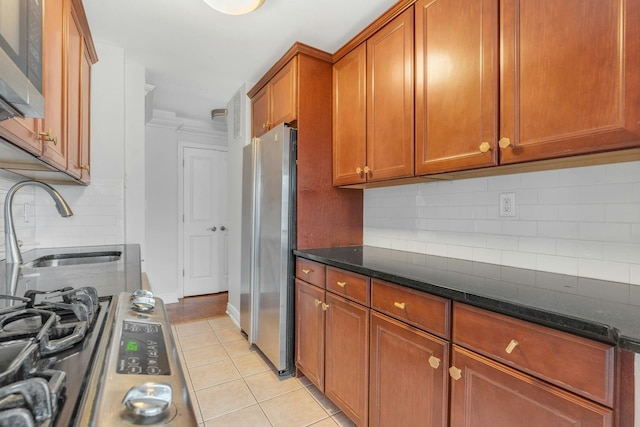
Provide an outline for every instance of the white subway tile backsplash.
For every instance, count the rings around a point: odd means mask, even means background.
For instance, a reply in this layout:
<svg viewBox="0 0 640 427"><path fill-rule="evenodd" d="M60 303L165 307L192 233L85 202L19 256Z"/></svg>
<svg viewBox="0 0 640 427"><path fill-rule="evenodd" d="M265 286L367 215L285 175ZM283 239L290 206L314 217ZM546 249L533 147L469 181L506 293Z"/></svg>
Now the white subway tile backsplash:
<svg viewBox="0 0 640 427"><path fill-rule="evenodd" d="M618 242L631 242L631 233L632 229L631 224L617 223L580 223L580 239L583 240Z"/></svg>
<svg viewBox="0 0 640 427"><path fill-rule="evenodd" d="M640 162L628 162L624 163L619 163L602 166L606 172L606 182L611 183L632 183L636 184L640 182Z"/></svg>
<svg viewBox="0 0 640 427"><path fill-rule="evenodd" d="M570 205L562 205L558 206L558 219L562 221L573 222L604 222L606 217L606 205L589 205L589 206L577 204Z"/></svg>
<svg viewBox="0 0 640 427"><path fill-rule="evenodd" d="M623 204L619 204L607 204L605 210L605 220L608 222L619 222L638 223L638 219L640 218L640 204L627 203Z"/></svg>
<svg viewBox="0 0 640 427"><path fill-rule="evenodd" d="M538 235L542 237L568 239L576 239L580 237L580 228L578 223L566 222L556 222L552 221L550 222L542 221L538 223Z"/></svg>
<svg viewBox="0 0 640 427"><path fill-rule="evenodd" d="M578 258L591 259L603 259L604 247L602 242L589 241L575 240L559 239L557 243L557 254L560 256L574 256Z"/></svg>
<svg viewBox="0 0 640 427"><path fill-rule="evenodd" d="M580 201L579 187L558 187L556 188L543 188L538 190L538 202L542 205L551 205L578 204Z"/></svg>
<svg viewBox="0 0 640 427"><path fill-rule="evenodd" d="M630 282L630 265L625 263L612 262L608 261L590 260L579 260L578 267L578 275L584 277L628 283Z"/></svg>
<svg viewBox="0 0 640 427"><path fill-rule="evenodd" d="M620 203L631 202L633 194L633 185L630 183L625 183L623 184L608 184L602 185L584 186L579 188L580 202L584 204L597 203L601 204L606 203Z"/></svg>
<svg viewBox="0 0 640 427"><path fill-rule="evenodd" d="M514 220L510 221L503 221L502 226L502 234L516 236L536 236L538 233L538 223L535 221L523 221Z"/></svg>
<svg viewBox="0 0 640 427"><path fill-rule="evenodd" d="M525 253L548 254L552 255L556 254L556 240L552 239L535 237L519 237L518 250Z"/></svg>
<svg viewBox="0 0 640 427"><path fill-rule="evenodd" d="M628 263L637 263L640 259L640 244L609 243L605 243L603 250L603 260Z"/></svg>
<svg viewBox="0 0 640 427"><path fill-rule="evenodd" d="M548 171L532 172L520 174L520 178L521 184L520 188L543 188L550 187L554 188L558 186L559 180L559 171Z"/></svg>
<svg viewBox="0 0 640 427"><path fill-rule="evenodd" d="M536 268L543 271L561 274L565 274L574 276L578 274L578 260L575 258L555 256L545 255L540 254L536 258Z"/></svg>
<svg viewBox="0 0 640 427"><path fill-rule="evenodd" d="M502 254L500 250L474 247L472 250L472 260L479 262L485 263L496 264L501 264L501 258Z"/></svg>
<svg viewBox="0 0 640 427"><path fill-rule="evenodd" d="M625 163L481 178L423 183L406 186L365 190L364 224L364 244L385 247L404 248L409 251L429 254L594 278L616 280L640 285L640 162ZM499 217L499 193L508 191L516 193L516 217ZM378 207L401 207L396 213Z"/></svg>
<svg viewBox="0 0 640 427"><path fill-rule="evenodd" d="M518 251L518 237L512 236L508 236L493 234L494 235L488 234L486 240L486 244L487 248L491 248L496 249L503 251Z"/></svg>
<svg viewBox="0 0 640 427"><path fill-rule="evenodd" d="M587 186L607 183L606 182L606 166L596 166L594 167L583 167L559 170L558 173L558 185L566 187L575 186Z"/></svg>

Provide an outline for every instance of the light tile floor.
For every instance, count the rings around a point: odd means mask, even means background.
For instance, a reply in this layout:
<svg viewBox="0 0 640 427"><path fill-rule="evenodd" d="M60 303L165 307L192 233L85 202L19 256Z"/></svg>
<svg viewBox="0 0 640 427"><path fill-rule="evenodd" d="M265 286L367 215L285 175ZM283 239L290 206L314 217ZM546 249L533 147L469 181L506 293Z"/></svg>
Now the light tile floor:
<svg viewBox="0 0 640 427"><path fill-rule="evenodd" d="M355 426L344 414L304 377L296 378L292 377L280 378L258 350L252 347L228 315L190 323L171 325L199 425L207 427L228 426L255 427L281 426L306 427Z"/></svg>

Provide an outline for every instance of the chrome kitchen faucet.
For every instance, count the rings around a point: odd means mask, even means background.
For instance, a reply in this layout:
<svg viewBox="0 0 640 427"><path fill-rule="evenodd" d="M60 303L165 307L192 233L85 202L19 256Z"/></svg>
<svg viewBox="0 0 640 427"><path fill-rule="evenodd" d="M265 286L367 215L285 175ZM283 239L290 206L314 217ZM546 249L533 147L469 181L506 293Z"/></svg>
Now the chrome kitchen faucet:
<svg viewBox="0 0 640 427"><path fill-rule="evenodd" d="M7 290L12 297L16 291L19 268L23 261L20 251L13 221L12 204L13 198L16 192L22 187L31 185L42 188L51 196L55 203L59 214L63 217L68 217L73 215L71 208L59 193L49 185L39 181L32 180L19 182L12 186L8 191L5 199L4 210L4 224L7 277Z"/></svg>

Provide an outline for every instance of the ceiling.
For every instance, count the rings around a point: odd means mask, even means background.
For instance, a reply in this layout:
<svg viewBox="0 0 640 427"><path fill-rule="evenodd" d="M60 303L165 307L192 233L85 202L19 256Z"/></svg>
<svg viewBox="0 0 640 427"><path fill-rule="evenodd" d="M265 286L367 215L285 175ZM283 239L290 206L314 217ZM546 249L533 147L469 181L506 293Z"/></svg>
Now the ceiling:
<svg viewBox="0 0 640 427"><path fill-rule="evenodd" d="M124 48L126 60L142 64L146 70L146 83L155 86L153 97L154 108L176 113L178 117L201 120L210 120L210 110L226 107L227 103L245 81L252 85L297 41L333 53L394 4L398 0L268 0L256 11L248 15L236 16L225 15L210 8L201 0L83 0L84 5L94 41Z"/></svg>

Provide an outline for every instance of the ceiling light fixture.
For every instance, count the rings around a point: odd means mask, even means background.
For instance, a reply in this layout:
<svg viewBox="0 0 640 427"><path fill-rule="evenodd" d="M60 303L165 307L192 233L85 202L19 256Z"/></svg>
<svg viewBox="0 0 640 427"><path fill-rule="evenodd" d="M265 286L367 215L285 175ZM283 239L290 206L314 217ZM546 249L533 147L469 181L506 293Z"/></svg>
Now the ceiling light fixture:
<svg viewBox="0 0 640 427"><path fill-rule="evenodd" d="M252 12L261 6L264 2L264 0L203 0L207 5L220 12L231 15L240 15Z"/></svg>

